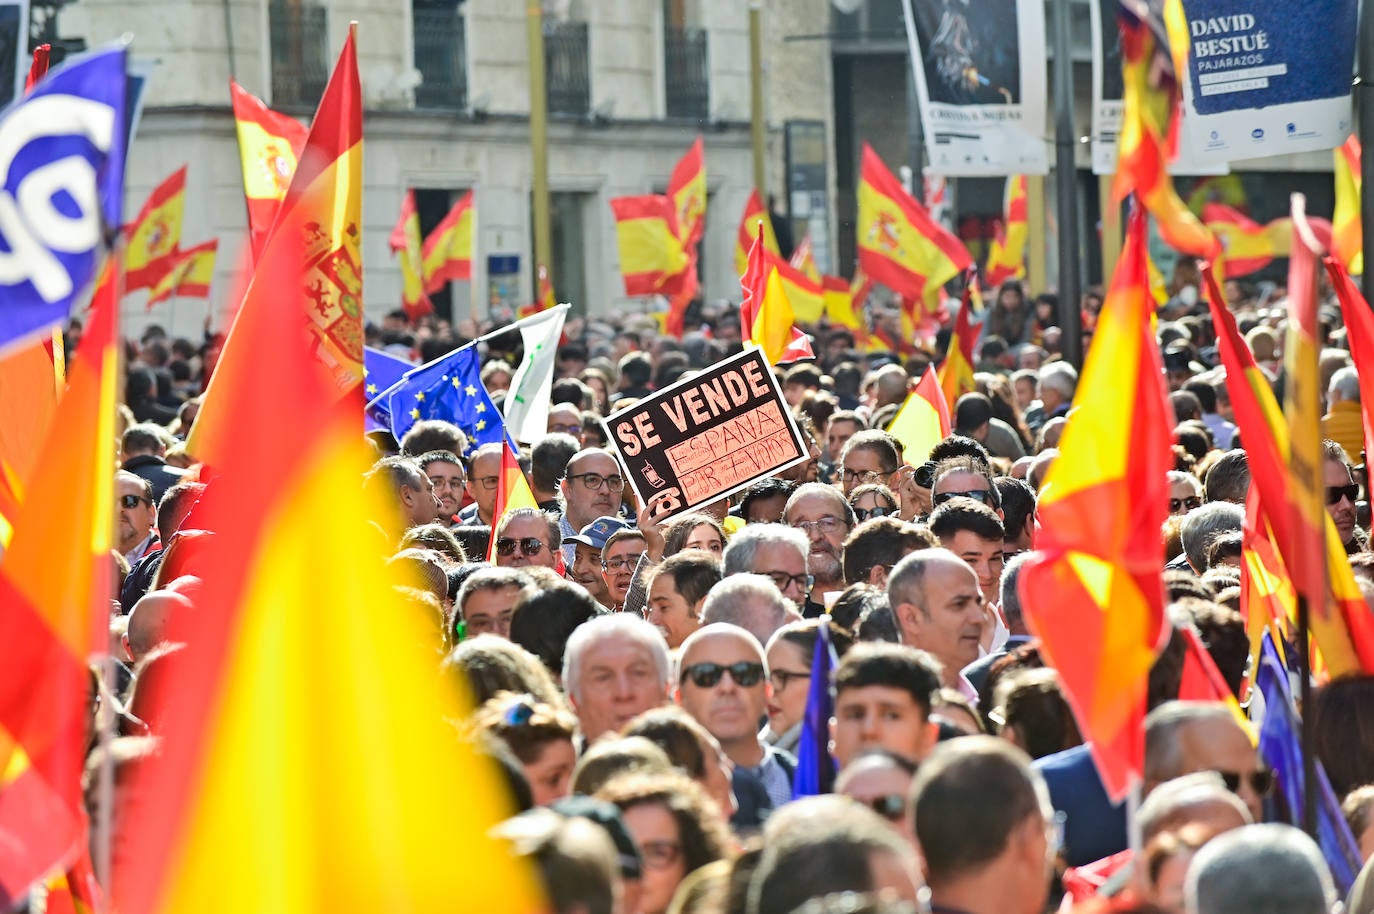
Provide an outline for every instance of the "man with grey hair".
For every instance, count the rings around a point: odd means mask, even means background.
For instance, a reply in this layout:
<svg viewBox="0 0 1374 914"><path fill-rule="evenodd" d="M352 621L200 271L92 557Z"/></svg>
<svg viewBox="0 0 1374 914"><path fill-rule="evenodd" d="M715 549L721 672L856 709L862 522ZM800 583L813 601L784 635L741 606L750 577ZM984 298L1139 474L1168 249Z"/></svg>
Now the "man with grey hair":
<svg viewBox="0 0 1374 914"><path fill-rule="evenodd" d="M812 578L812 595L802 610L806 617L818 617L824 613L824 594L831 591L842 591L846 586L842 567L843 542L855 525L856 518L853 510L839 490L830 485L821 483L804 483L790 496L784 509L783 522L803 532L808 537L807 569Z"/></svg>
<svg viewBox="0 0 1374 914"><path fill-rule="evenodd" d="M1339 910L1336 891L1320 848L1310 837L1294 827L1280 824L1249 825L1218 837L1199 850L1189 866L1184 888L1186 914L1330 914Z"/></svg>
<svg viewBox="0 0 1374 914"><path fill-rule="evenodd" d="M634 614L616 613L592 619L578 627L569 638L565 649L562 681L579 722L584 744L589 744L604 733L618 730L640 713L668 703L672 675L667 643L656 627Z"/></svg>
<svg viewBox="0 0 1374 914"><path fill-rule="evenodd" d="M762 575L772 580L782 594L799 607L805 604L811 585L807 564L809 545L806 535L799 530L783 524L767 523L747 524L730 538L722 556L723 576L747 573Z"/></svg>
<svg viewBox="0 0 1374 914"><path fill-rule="evenodd" d="M1041 404L1038 410L1032 407L1032 411L1027 413L1027 420L1032 432L1038 432L1039 428L1055 418L1065 417L1070 409L1078 381L1078 373L1067 361L1054 361L1039 369L1036 392ZM1032 413L1035 421L1031 425Z"/></svg>
<svg viewBox="0 0 1374 914"><path fill-rule="evenodd" d="M956 554L946 549L937 548L918 551L903 558L894 568L889 577L887 591L892 610L897 620L902 642L930 653L942 665L942 685L955 689L973 702L977 702L977 693L961 671L979 657L982 636L988 620L985 614L983 596L974 570Z"/></svg>
<svg viewBox="0 0 1374 914"><path fill-rule="evenodd" d="M703 624L726 623L735 625L750 633L762 645L766 644L774 632L789 622L801 619L794 607L784 598L770 579L758 574L737 574L725 578L711 589L702 605L701 618Z"/></svg>
<svg viewBox="0 0 1374 914"><path fill-rule="evenodd" d="M1273 774L1261 766L1254 746L1227 706L1221 702L1169 701L1154 709L1145 719L1144 795L1148 796L1159 785L1188 774L1210 771L1219 773L1226 785L1244 804L1255 822L1263 819L1263 798L1272 788Z"/></svg>
<svg viewBox="0 0 1374 914"><path fill-rule="evenodd" d="M1190 569L1199 576L1208 570L1207 551L1216 538L1225 533L1240 531L1244 527L1245 511L1241 506L1228 502L1209 502L1189 512L1180 524L1180 537L1183 548L1182 558L1186 564L1179 562L1177 558L1166 567Z"/></svg>
<svg viewBox="0 0 1374 914"><path fill-rule="evenodd" d="M1363 435L1363 423L1358 372L1354 367L1347 366L1336 370L1331 377L1327 393L1327 413L1321 418L1321 434L1323 438L1333 440L1340 444L1347 454L1357 458L1364 448Z"/></svg>

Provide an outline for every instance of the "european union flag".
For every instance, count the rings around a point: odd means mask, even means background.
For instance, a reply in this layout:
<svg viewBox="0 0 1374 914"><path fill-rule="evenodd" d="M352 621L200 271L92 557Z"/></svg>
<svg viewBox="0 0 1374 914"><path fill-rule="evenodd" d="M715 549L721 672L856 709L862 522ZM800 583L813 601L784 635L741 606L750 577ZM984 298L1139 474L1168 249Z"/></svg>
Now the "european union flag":
<svg viewBox="0 0 1374 914"><path fill-rule="evenodd" d="M1269 635L1263 638L1255 681L1263 696L1265 711L1259 737L1259 752L1264 761L1274 772L1280 795L1288 810L1292 822L1300 824L1303 818L1304 790L1304 774L1300 723L1289 687L1287 672ZM1317 760L1316 769L1318 784L1318 842L1337 886L1343 896L1350 890L1362 867L1359 848L1343 815L1323 767Z"/></svg>
<svg viewBox="0 0 1374 914"><path fill-rule="evenodd" d="M71 58L25 97L0 113L0 348L66 320L76 298L93 282L107 235L121 224L123 175L126 144L126 52L122 46Z"/></svg>
<svg viewBox="0 0 1374 914"><path fill-rule="evenodd" d="M399 441L416 422L428 419L446 420L460 427L468 437L471 447L508 440L501 414L480 381L480 364L475 342L407 373L385 395L392 433Z"/></svg>
<svg viewBox="0 0 1374 914"><path fill-rule="evenodd" d="M829 616L822 616L813 653L808 695L797 751L797 765L794 777L794 798L831 793L836 775L835 762L829 751L830 720L834 712L834 698L831 681L834 668L839 664L830 639Z"/></svg>
<svg viewBox="0 0 1374 914"><path fill-rule="evenodd" d="M384 394L414 367L411 363L374 348L365 346L363 365L365 399L369 402L365 408L365 432L390 429L389 412L385 411L384 404L377 402L385 399ZM379 410L374 408L374 404L384 407Z"/></svg>

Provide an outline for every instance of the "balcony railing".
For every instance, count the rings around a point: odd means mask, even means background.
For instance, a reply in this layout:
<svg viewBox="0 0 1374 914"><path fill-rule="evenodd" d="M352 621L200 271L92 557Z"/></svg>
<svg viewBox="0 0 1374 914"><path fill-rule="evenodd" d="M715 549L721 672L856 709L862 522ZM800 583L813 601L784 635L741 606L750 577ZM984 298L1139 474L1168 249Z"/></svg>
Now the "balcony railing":
<svg viewBox="0 0 1374 914"><path fill-rule="evenodd" d="M467 103L465 21L456 7L424 8L418 6L413 9L414 64L422 75L422 82L415 90L415 103L417 108L464 109Z"/></svg>
<svg viewBox="0 0 1374 914"><path fill-rule="evenodd" d="M706 121L709 116L709 59L707 33L703 28L669 28L664 32L666 113L668 117Z"/></svg>
<svg viewBox="0 0 1374 914"><path fill-rule="evenodd" d="M323 93L329 76L329 53L326 10L324 6L274 0L269 6L269 17L273 105L279 107L316 107Z"/></svg>
<svg viewBox="0 0 1374 914"><path fill-rule="evenodd" d="M588 25L584 22L569 21L558 23L546 23L544 33L544 41L548 113L553 115L587 116L590 110L590 81L588 43Z"/></svg>

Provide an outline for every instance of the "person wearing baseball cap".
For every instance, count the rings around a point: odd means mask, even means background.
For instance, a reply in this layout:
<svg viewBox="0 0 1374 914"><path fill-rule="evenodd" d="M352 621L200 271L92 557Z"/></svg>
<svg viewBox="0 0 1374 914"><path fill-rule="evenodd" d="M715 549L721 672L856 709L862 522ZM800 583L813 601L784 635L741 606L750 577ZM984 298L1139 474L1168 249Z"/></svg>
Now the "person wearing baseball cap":
<svg viewBox="0 0 1374 914"><path fill-rule="evenodd" d="M576 546L574 560L568 573L569 578L588 592L598 604L609 609L613 607L613 601L608 588L606 579L602 572L602 552L609 538L617 532L631 528L630 524L620 518L609 516L602 516L583 527L577 534L563 537L562 544Z"/></svg>

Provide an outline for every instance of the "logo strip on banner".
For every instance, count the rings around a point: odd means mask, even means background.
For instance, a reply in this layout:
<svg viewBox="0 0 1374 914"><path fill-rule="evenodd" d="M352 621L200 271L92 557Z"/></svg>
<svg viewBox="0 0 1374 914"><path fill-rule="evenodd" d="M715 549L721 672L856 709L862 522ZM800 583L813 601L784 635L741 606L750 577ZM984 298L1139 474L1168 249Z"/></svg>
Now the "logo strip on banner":
<svg viewBox="0 0 1374 914"><path fill-rule="evenodd" d="M903 11L928 160L927 174L951 176L996 176L1012 174L1047 175L1045 33L1043 0L964 4L903 1Z"/></svg>
<svg viewBox="0 0 1374 914"><path fill-rule="evenodd" d="M752 346L741 354L676 383L601 420L609 441L641 503L662 520L716 501L807 458L808 450L761 349Z"/></svg>

